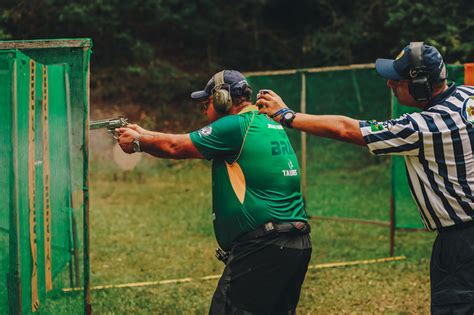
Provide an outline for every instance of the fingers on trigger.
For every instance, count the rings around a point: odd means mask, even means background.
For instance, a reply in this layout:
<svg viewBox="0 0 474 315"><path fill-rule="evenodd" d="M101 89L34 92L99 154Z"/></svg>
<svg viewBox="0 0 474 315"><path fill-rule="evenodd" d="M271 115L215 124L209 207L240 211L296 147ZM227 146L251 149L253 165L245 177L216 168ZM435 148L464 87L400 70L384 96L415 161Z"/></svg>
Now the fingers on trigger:
<svg viewBox="0 0 474 315"><path fill-rule="evenodd" d="M277 94L272 90L268 90L268 93L266 93L272 96L277 96Z"/></svg>

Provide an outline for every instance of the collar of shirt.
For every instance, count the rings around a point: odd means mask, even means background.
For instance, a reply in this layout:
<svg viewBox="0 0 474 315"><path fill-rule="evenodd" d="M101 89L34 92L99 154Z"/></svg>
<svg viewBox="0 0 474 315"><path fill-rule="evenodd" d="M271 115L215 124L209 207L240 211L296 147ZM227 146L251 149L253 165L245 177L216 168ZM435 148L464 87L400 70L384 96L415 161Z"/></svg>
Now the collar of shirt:
<svg viewBox="0 0 474 315"><path fill-rule="evenodd" d="M257 106L253 105L248 105L239 112L238 113L238 114L242 114L246 112L257 110L258 110Z"/></svg>
<svg viewBox="0 0 474 315"><path fill-rule="evenodd" d="M443 103L442 102L453 94L454 94L456 90L456 86L455 82L452 82L448 84L448 88L443 92L437 95L430 100L427 104L425 108L428 108L437 104Z"/></svg>

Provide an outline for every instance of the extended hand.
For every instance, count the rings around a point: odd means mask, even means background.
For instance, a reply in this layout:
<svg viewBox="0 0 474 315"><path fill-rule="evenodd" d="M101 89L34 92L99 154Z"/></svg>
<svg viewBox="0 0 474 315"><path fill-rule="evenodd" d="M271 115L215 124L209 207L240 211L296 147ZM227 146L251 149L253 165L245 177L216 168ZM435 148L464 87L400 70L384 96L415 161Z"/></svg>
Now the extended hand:
<svg viewBox="0 0 474 315"><path fill-rule="evenodd" d="M266 90L265 89L266 93L260 93L259 97L256 103L259 109L259 114L267 114L270 116L278 111L283 108L287 108L287 106L278 94L277 94L271 90ZM279 121L280 116L273 118L278 121Z"/></svg>
<svg viewBox="0 0 474 315"><path fill-rule="evenodd" d="M128 128L129 128L139 133L140 134L147 134L148 130L145 129L136 124L129 124L125 127Z"/></svg>
<svg viewBox="0 0 474 315"><path fill-rule="evenodd" d="M130 128L124 127L126 128L120 128L116 129L116 133L117 132L119 136L118 138L118 142L123 151L127 153L134 153L133 146L133 141L138 138L140 134L136 131Z"/></svg>

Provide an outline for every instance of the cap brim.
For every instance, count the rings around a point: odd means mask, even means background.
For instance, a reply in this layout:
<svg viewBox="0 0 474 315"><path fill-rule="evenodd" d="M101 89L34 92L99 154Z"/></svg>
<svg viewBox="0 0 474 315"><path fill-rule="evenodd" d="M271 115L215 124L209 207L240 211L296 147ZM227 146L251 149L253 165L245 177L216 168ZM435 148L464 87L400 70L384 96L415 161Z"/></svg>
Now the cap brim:
<svg viewBox="0 0 474 315"><path fill-rule="evenodd" d="M205 91L196 91L192 93L191 94L191 98L193 99L197 99L206 98L210 96L210 94Z"/></svg>
<svg viewBox="0 0 474 315"><path fill-rule="evenodd" d="M375 67L378 74L387 79L394 80L399 80L403 79L396 71L393 64L395 60L387 59L382 59L380 58L376 60Z"/></svg>

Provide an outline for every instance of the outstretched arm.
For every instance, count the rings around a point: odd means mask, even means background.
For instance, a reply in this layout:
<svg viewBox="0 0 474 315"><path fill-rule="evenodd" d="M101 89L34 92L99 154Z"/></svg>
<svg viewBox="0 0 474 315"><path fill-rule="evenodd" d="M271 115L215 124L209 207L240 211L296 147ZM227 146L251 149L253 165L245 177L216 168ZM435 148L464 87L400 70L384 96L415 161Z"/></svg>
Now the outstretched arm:
<svg viewBox="0 0 474 315"><path fill-rule="evenodd" d="M313 115L297 113L291 125L292 128L310 133L321 137L330 138L358 145L362 146L366 146L366 145L359 127L359 121L346 116L332 115ZM270 90L266 90L267 92L260 95L256 103L259 108L259 113L267 114L270 116L280 110L287 107L283 100L274 92ZM279 122L281 115L273 118L275 121Z"/></svg>
<svg viewBox="0 0 474 315"><path fill-rule="evenodd" d="M132 146L135 139L139 139L140 146L140 150L160 158L179 159L190 159L194 158L199 159L204 159L204 156L200 153L192 142L189 134L180 134L180 135L155 132L148 134L141 134L136 131L129 128L120 128L116 130L120 134L118 141L124 152L129 153L133 153L134 151Z"/></svg>

